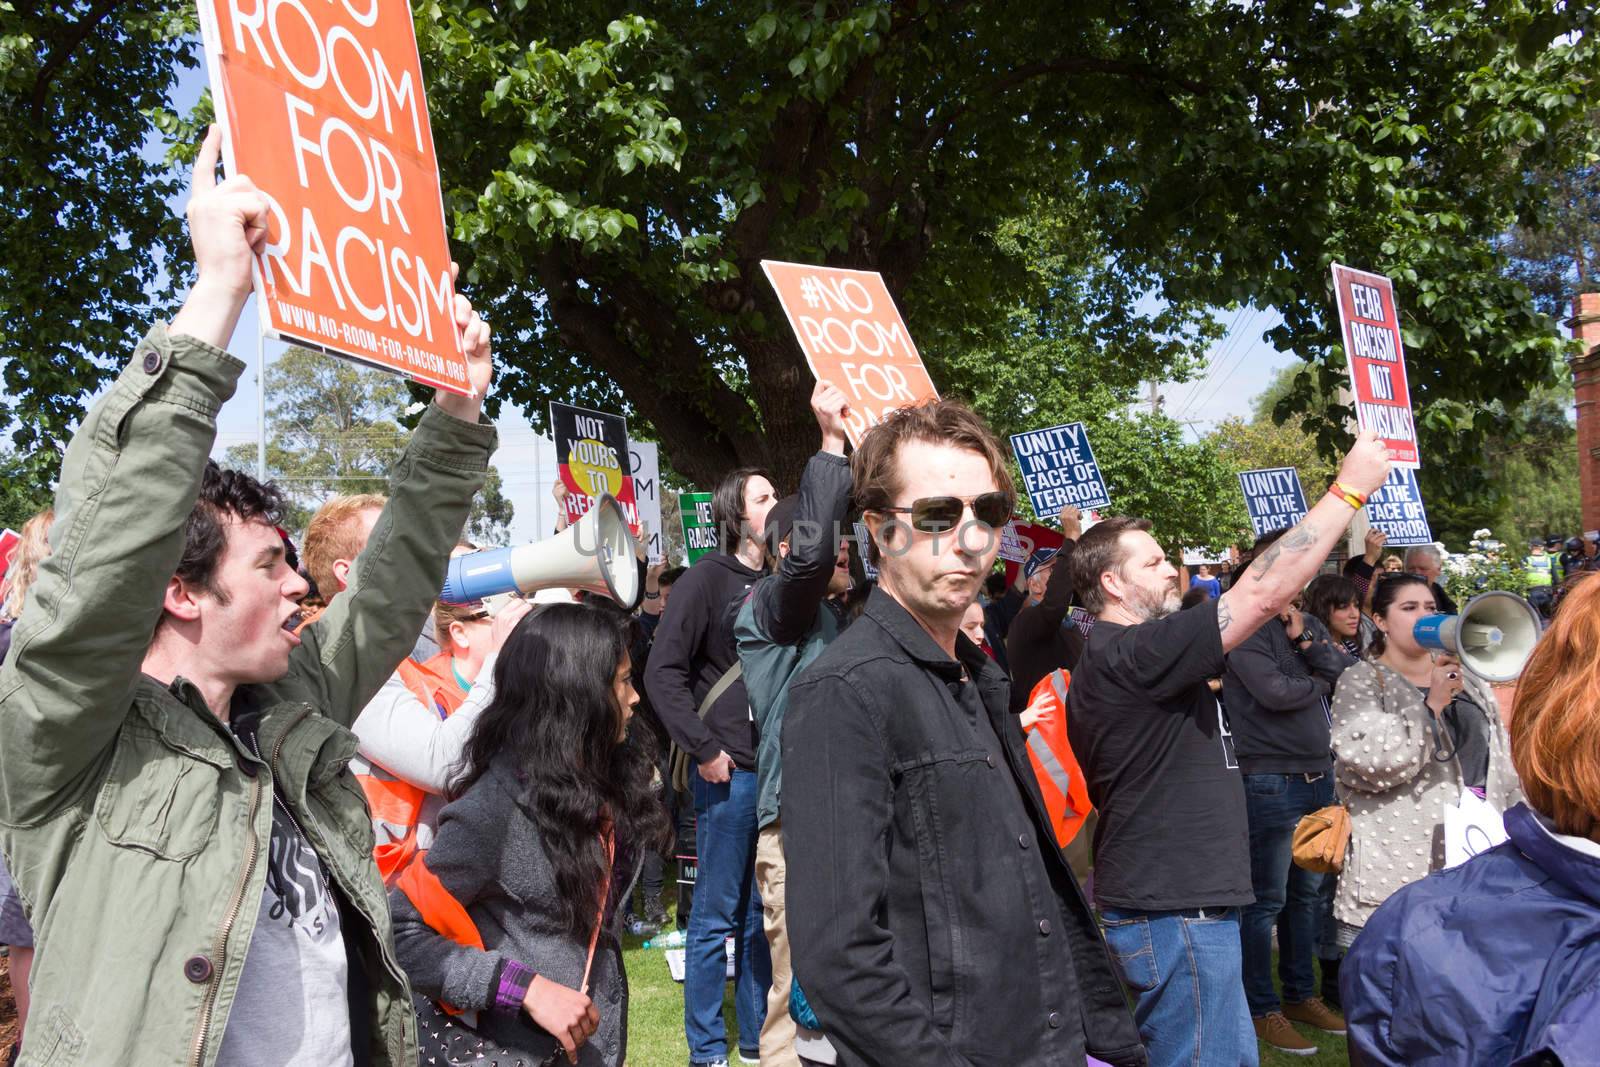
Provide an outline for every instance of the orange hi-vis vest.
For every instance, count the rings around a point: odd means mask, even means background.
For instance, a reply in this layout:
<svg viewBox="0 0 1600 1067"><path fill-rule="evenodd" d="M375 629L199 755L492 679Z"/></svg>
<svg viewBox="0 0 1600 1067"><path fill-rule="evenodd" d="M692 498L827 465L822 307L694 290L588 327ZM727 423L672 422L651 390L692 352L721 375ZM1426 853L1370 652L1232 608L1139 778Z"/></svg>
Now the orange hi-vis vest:
<svg viewBox="0 0 1600 1067"><path fill-rule="evenodd" d="M1066 705L1070 674L1065 669L1058 669L1045 676L1030 693L1029 705L1045 696L1049 699L1048 712L1027 734L1026 743L1033 772L1040 788L1059 847L1063 848L1075 838L1092 807L1088 795L1086 782L1070 746L1066 722Z"/></svg>
<svg viewBox="0 0 1600 1067"><path fill-rule="evenodd" d="M357 759L351 766L368 800L375 838L374 858L386 887L390 887L416 856L431 844L431 827L422 825L422 812L429 795L425 790L395 777L369 760ZM428 708L446 718L460 707L466 698L456 681L449 653L443 652L423 663L408 658L402 662L397 672L405 686Z"/></svg>

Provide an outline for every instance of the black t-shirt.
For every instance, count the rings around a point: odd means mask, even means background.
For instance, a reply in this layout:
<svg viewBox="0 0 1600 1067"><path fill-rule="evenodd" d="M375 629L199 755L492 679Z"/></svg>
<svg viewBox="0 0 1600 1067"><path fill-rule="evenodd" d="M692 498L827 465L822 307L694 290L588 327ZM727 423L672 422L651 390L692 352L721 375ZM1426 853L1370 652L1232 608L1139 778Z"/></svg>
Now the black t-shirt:
<svg viewBox="0 0 1600 1067"><path fill-rule="evenodd" d="M1067 694L1069 737L1100 818L1094 840L1096 904L1132 910L1156 911L1241 905L1253 902L1244 790L1225 716L1205 680L1221 674L1226 667L1217 620L1217 599L1186 611L1131 627L1100 620L1092 630Z"/></svg>

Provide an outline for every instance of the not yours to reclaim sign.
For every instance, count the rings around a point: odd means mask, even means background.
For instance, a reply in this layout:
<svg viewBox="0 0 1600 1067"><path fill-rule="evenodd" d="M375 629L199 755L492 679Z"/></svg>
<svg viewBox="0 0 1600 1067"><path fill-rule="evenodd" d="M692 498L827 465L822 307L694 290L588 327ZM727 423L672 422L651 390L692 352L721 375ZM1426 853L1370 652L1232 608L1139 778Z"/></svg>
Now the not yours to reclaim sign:
<svg viewBox="0 0 1600 1067"><path fill-rule="evenodd" d="M456 393L471 390L453 314L453 286L440 185L410 7L404 0L198 0L213 93L224 132L227 172L250 176L272 206L268 245L255 263L263 332L392 370Z"/></svg>
<svg viewBox="0 0 1600 1067"><path fill-rule="evenodd" d="M862 436L890 411L938 398L938 394L879 273L770 261L761 264L777 294L808 363L818 380L827 380L846 394L852 407L846 418L847 438L858 447Z"/></svg>

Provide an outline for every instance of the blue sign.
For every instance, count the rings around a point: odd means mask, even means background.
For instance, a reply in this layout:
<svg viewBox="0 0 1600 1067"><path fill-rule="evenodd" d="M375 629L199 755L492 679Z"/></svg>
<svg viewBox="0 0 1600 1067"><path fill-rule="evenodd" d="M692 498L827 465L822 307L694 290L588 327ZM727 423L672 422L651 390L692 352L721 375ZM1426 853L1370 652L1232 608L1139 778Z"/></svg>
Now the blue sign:
<svg viewBox="0 0 1600 1067"><path fill-rule="evenodd" d="M1012 435L1010 441L1020 466L1031 504L1036 515L1042 519L1053 518L1065 507L1071 506L1086 510L1110 507L1109 497L1082 422Z"/></svg>
<svg viewBox="0 0 1600 1067"><path fill-rule="evenodd" d="M1391 547L1422 545L1434 543L1417 482L1415 469L1394 467L1384 485L1368 498L1366 509L1370 525L1387 535L1387 545Z"/></svg>
<svg viewBox="0 0 1600 1067"><path fill-rule="evenodd" d="M1238 475L1256 537L1275 530L1289 528L1299 523L1308 513L1307 502L1295 468L1287 467L1245 471Z"/></svg>

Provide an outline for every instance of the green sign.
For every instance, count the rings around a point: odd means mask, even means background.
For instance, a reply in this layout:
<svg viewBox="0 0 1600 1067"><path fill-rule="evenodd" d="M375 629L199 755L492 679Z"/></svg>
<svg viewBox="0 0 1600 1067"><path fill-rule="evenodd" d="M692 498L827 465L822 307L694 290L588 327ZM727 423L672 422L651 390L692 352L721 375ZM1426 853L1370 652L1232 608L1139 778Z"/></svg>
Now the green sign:
<svg viewBox="0 0 1600 1067"><path fill-rule="evenodd" d="M680 510L684 532L684 540L689 566L693 565L706 554L719 548L716 524L712 516L712 504L713 494L709 492L686 492L679 495Z"/></svg>

